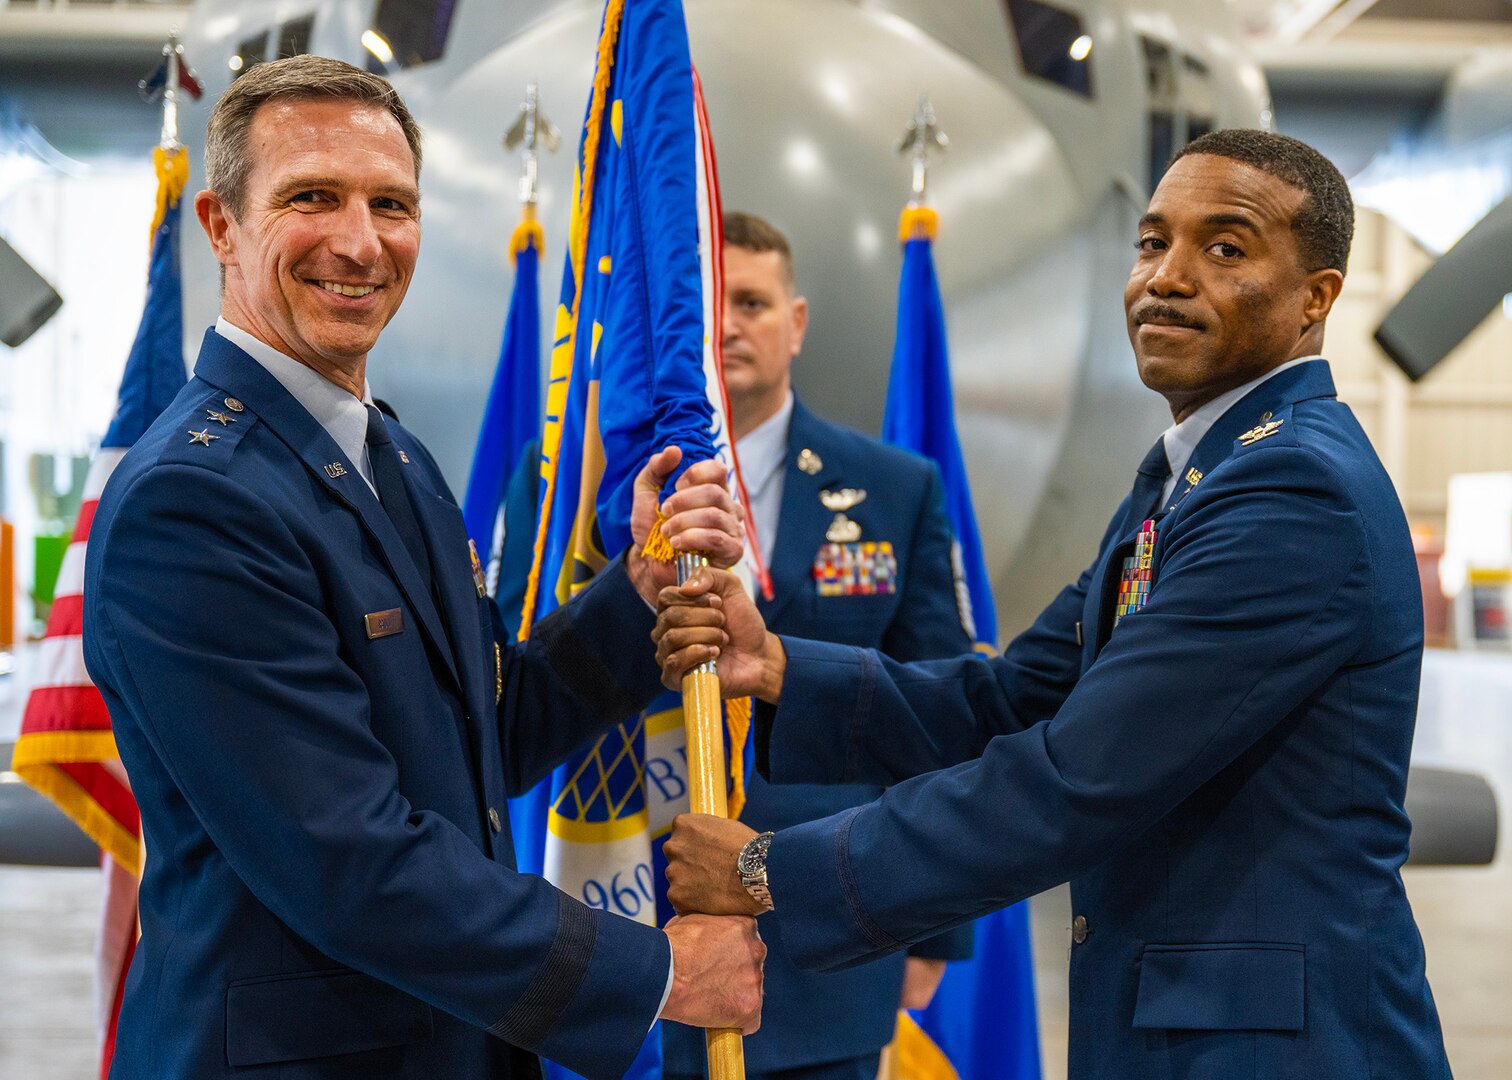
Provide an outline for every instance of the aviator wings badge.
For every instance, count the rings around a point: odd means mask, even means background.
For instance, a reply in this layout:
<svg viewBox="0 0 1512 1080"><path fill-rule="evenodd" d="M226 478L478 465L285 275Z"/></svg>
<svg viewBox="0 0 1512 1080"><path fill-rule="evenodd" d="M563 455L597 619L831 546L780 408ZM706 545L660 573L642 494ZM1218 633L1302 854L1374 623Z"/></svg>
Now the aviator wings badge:
<svg viewBox="0 0 1512 1080"><path fill-rule="evenodd" d="M844 488L836 490L825 490L820 493L821 502L827 510L837 513L842 513L858 505L866 499L867 495L866 489Z"/></svg>
<svg viewBox="0 0 1512 1080"><path fill-rule="evenodd" d="M1285 420L1272 420L1249 430L1239 436L1237 441L1243 446L1249 446L1274 434L1283 424Z"/></svg>

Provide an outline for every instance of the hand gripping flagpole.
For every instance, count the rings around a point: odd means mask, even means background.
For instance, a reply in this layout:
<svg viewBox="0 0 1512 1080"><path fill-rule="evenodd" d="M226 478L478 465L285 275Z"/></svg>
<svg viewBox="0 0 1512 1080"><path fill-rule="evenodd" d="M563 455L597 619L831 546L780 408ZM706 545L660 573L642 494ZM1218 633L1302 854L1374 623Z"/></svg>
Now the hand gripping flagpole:
<svg viewBox="0 0 1512 1080"><path fill-rule="evenodd" d="M707 661L686 672L682 681L683 707L691 812L728 818L721 689L714 661ZM745 1080L742 1035L737 1029L707 1029L706 1048L709 1080ZM678 553L676 560L678 582L682 584L700 568L709 565L707 557L697 553Z"/></svg>

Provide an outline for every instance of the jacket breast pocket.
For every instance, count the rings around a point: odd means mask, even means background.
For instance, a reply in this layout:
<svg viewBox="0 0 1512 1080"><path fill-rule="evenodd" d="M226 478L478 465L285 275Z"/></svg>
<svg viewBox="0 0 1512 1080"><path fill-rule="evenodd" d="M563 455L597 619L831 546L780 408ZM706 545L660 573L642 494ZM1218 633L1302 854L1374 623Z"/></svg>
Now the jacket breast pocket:
<svg viewBox="0 0 1512 1080"><path fill-rule="evenodd" d="M1133 1026L1138 1029L1302 1031L1304 1024L1305 988L1305 946L1297 943L1227 943L1150 945L1145 948L1141 962Z"/></svg>
<svg viewBox="0 0 1512 1080"><path fill-rule="evenodd" d="M393 986L348 968L239 980L228 985L226 1001L226 1051L229 1066L242 1067L340 1055L400 1046L430 1038L434 1027L431 1007Z"/></svg>

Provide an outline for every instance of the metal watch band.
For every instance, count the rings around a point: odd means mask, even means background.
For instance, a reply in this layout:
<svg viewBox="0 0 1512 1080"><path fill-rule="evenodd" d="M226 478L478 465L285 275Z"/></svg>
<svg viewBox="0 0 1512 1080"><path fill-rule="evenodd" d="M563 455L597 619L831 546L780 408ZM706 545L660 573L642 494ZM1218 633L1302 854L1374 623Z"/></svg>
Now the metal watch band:
<svg viewBox="0 0 1512 1080"><path fill-rule="evenodd" d="M767 853L774 834L770 832L764 832L754 837L744 846L737 860L737 872L748 893L761 904L763 912L773 910L774 906L769 890L766 863Z"/></svg>

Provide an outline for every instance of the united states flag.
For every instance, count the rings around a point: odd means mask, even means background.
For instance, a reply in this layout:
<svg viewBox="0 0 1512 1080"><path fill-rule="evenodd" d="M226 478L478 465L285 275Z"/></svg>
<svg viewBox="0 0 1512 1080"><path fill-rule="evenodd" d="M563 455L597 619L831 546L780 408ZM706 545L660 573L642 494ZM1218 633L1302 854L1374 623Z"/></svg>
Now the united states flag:
<svg viewBox="0 0 1512 1080"><path fill-rule="evenodd" d="M109 1072L121 994L137 936L136 895L143 857L139 813L117 752L105 703L86 672L82 651L84 566L89 535L99 497L117 464L186 383L182 346L182 306L178 259L179 203L188 178L188 151L181 147L154 151L159 188L153 228L147 300L122 379L116 413L90 468L79 514L61 569L45 636L40 645L38 677L27 702L11 767L29 784L49 797L101 847L104 893L101 931L97 951L97 1014L102 1053L101 1076Z"/></svg>

